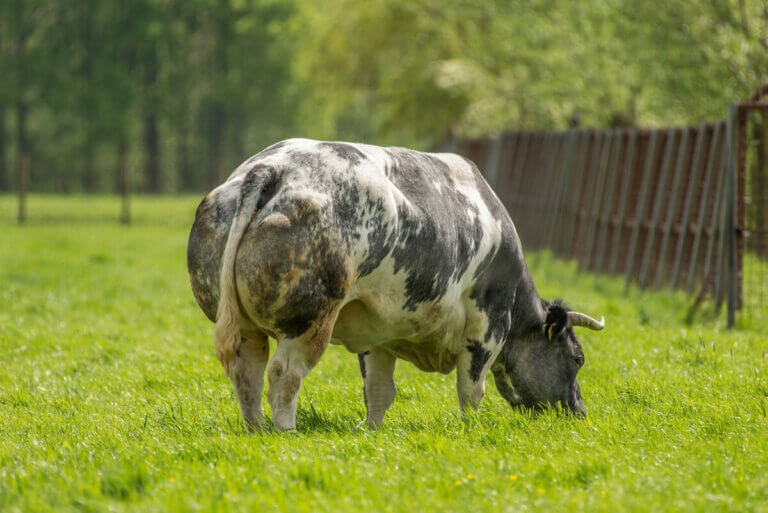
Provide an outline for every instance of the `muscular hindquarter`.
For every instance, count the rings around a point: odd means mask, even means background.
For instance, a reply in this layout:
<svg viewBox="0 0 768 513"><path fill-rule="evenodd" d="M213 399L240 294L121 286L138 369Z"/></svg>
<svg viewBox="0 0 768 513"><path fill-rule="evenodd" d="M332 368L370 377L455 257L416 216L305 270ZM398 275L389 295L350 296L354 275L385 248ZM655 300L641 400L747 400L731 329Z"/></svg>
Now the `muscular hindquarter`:
<svg viewBox="0 0 768 513"><path fill-rule="evenodd" d="M315 322L325 317L344 300L350 287L352 263L335 233L324 224L321 216L311 220L299 219L289 211L285 213L273 212L263 217L258 216L245 232L238 251L235 267L238 298L243 315L256 326L271 333L276 333L291 337L297 337L308 331Z"/></svg>

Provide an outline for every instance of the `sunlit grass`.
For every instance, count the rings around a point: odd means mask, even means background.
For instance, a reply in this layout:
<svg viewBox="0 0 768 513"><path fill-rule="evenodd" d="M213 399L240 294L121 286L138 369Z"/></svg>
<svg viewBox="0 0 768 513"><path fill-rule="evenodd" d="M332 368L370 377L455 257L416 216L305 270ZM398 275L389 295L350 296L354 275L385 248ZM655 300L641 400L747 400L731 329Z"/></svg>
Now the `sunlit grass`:
<svg viewBox="0 0 768 513"><path fill-rule="evenodd" d="M721 319L701 314L692 326L683 322L689 301L682 293L624 293L622 280L585 274L544 254L527 255L533 276L543 297L562 297L572 306L607 319L605 332L582 334L587 363L580 378L588 419L580 422L551 412L537 417L510 411L489 380L482 411L464 420L458 414L453 375L424 374L402 361L397 368L398 397L378 433L363 427L364 408L356 357L333 346L306 382L299 403L298 435L247 435L242 428L234 396L213 353L210 324L197 307L189 289L185 260L186 236L199 198L134 198L136 224L127 228L114 222L120 209L115 198L32 196L28 226L13 225L14 199L0 198L0 449L0 511L157 511L161 510L342 511L695 511L760 511L768 505L768 339L758 327L727 332Z"/></svg>

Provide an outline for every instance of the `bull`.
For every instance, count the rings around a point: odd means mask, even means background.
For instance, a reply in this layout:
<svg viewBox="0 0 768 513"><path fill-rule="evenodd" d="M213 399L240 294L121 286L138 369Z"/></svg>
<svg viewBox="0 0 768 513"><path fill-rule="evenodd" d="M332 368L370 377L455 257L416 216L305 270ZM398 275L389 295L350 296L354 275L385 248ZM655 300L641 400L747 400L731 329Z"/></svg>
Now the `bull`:
<svg viewBox="0 0 768 513"><path fill-rule="evenodd" d="M514 407L542 408L555 405L580 416L585 414L577 374L584 363L583 349L572 328L602 329L605 322L568 309L563 303L541 300L524 260L520 241L509 215L472 161L452 153L425 153L402 148L292 138L272 145L241 164L222 185L210 192L199 205L188 243L188 267L193 293L204 314L215 323L215 352L232 384L247 428L260 430L264 423L261 402L266 370L269 386L267 394L276 430L295 430L297 401L302 382L333 342L358 355L367 410L366 423L373 428L380 426L395 396L394 371L397 359L407 360L423 371L449 373L456 369L456 385L460 410L477 409L484 395L487 374L492 371L498 392ZM271 361L268 336L278 341Z"/></svg>

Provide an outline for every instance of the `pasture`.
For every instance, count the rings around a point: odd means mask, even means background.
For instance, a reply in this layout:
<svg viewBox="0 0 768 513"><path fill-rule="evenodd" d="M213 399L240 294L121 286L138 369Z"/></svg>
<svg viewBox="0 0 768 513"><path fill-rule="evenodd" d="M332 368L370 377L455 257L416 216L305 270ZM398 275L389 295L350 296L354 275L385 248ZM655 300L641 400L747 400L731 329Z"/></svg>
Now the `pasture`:
<svg viewBox="0 0 768 513"><path fill-rule="evenodd" d="M190 290L186 268L186 240L199 197L135 197L133 226L118 226L116 198L37 196L30 197L30 223L21 227L13 224L14 198L0 198L0 511L380 511L765 511L768 507L768 342L764 327L744 325L729 333L722 318L697 317L693 325L683 322L689 299L680 293L624 292L623 280L585 274L545 253L525 254L542 297L563 297L573 308L607 319L605 331L580 333L587 362L579 377L588 418L580 422L552 411L536 416L510 410L489 378L481 412L464 419L458 414L453 375L423 374L404 361L395 370L398 395L379 432L367 430L357 358L340 347L331 347L301 389L297 434L246 434L233 393L213 352L212 325L198 308Z"/></svg>

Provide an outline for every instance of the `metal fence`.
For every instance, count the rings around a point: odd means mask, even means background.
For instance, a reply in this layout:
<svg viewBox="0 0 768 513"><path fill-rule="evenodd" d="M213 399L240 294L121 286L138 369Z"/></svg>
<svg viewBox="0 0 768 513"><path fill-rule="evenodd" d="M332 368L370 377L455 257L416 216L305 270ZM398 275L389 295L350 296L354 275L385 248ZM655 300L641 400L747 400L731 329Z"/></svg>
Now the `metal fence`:
<svg viewBox="0 0 768 513"><path fill-rule="evenodd" d="M580 267L596 272L623 275L628 286L632 281L642 287L674 287L702 297L713 297L717 308L727 301L731 326L736 309L746 305L752 314L763 315L768 305L768 204L768 181L764 151L747 151L746 136L749 126L760 126L760 144L765 144L765 125L749 121L756 111L764 116L767 105L758 102L768 91L766 87L748 103L731 106L727 120L684 127L650 130L633 128L608 130L534 131L507 132L492 138L448 141L447 147L475 161L508 209L526 248L549 248L558 256L579 261ZM747 152L755 172L746 179ZM750 149L763 148L752 137ZM751 279L743 281L745 271Z"/></svg>

